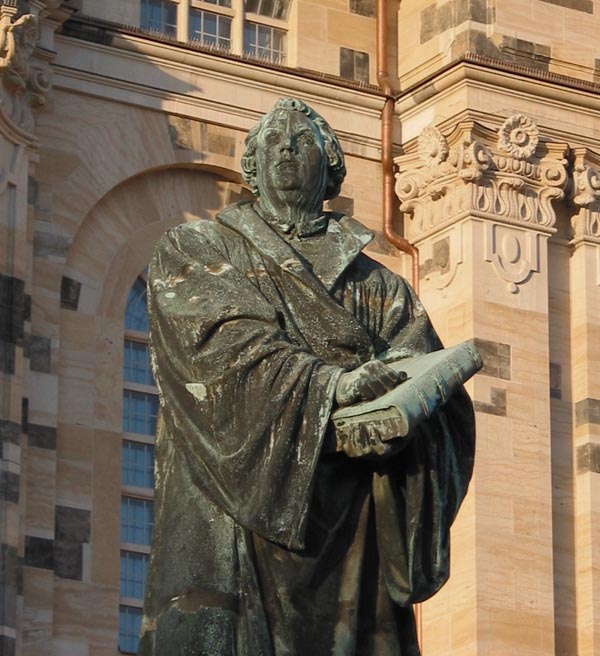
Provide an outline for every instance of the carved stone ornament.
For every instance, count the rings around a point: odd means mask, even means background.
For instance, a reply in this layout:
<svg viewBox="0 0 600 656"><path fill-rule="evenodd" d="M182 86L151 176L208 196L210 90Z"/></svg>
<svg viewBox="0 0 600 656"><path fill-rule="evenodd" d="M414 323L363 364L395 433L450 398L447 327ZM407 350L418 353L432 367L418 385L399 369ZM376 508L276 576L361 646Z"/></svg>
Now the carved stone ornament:
<svg viewBox="0 0 600 656"><path fill-rule="evenodd" d="M38 18L31 13L16 18L17 10L13 3L0 4L0 112L5 119L26 132L30 132L35 124L32 109L44 104L47 95L51 88L51 69L47 62L31 60L38 40Z"/></svg>
<svg viewBox="0 0 600 656"><path fill-rule="evenodd" d="M419 152L422 160L426 165L431 164L438 164L446 160L449 150L447 141L438 128L431 126L424 129L419 138Z"/></svg>
<svg viewBox="0 0 600 656"><path fill-rule="evenodd" d="M515 158L519 160L524 160L529 158L534 154L539 141L539 132L537 127L531 119L521 114L517 114L510 117L504 122L499 131L498 142L499 148Z"/></svg>
<svg viewBox="0 0 600 656"><path fill-rule="evenodd" d="M567 144L540 143L538 129L531 119L516 114L505 121L498 132L469 120L459 123L450 135L445 138L437 128L426 128L417 143L409 144L406 154L395 160L401 170L396 179L396 193L400 201L400 209L405 215L405 236L420 246L435 236L435 240L449 226L468 218L479 218L490 222L530 228L540 233L552 234L555 230L556 214L553 203L564 198L568 179L566 165ZM529 272L537 270L532 247L518 236L518 243L508 238L491 240L490 259L512 291L529 277ZM460 252L460 244L453 243L454 252ZM501 254L505 245L507 254ZM430 275L442 275L441 271Z"/></svg>
<svg viewBox="0 0 600 656"><path fill-rule="evenodd" d="M600 155L584 148L574 149L573 182L571 189L571 198L578 211L572 218L573 240L575 244L584 241L600 244Z"/></svg>

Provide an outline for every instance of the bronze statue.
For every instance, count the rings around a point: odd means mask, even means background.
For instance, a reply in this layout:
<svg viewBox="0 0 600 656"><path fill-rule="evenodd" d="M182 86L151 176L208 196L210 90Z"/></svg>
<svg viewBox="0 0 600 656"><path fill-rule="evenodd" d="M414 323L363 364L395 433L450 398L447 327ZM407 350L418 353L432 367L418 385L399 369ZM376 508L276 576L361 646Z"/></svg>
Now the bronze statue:
<svg viewBox="0 0 600 656"><path fill-rule="evenodd" d="M174 227L159 242L150 267L149 304L154 370L161 397L162 418L156 445L156 519L139 652L141 656L418 656L412 605L433 595L448 578L449 529L467 489L473 465L474 423L471 402L462 388L406 438L383 443L375 432L336 451L329 417L337 407L380 396L401 382L401 375L376 358L391 349L404 358L442 348L419 300L405 281L361 252L373 235L353 218L322 210L323 200L337 196L345 173L343 154L335 134L320 116L298 99L283 99L249 132L242 164L244 177L259 199L226 207L214 221L203 220Z"/></svg>

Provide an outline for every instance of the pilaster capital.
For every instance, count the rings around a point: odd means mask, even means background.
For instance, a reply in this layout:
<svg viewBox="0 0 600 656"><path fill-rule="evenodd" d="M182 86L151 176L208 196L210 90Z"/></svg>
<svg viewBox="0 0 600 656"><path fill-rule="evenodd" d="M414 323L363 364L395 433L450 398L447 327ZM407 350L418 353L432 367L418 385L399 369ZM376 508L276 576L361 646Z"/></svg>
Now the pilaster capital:
<svg viewBox="0 0 600 656"><path fill-rule="evenodd" d="M34 109L44 104L52 85L52 70L50 64L53 54L37 48L39 36L39 17L43 15L43 8L36 5L36 13L18 15L17 0L0 0L0 122L6 130L20 135L24 141L33 141L34 117Z"/></svg>
<svg viewBox="0 0 600 656"><path fill-rule="evenodd" d="M574 148L573 152L573 181L570 192L571 199L576 209L576 214L572 215L571 222L573 232L572 243L576 245L582 242L587 242L600 244L600 154L585 148Z"/></svg>
<svg viewBox="0 0 600 656"><path fill-rule="evenodd" d="M395 159L400 170L396 178L396 191L402 211L412 217L405 227L406 236L412 241L419 241L464 218L471 217L530 228L550 234L555 231L556 214L552 202L564 198L568 178L566 164L567 144L544 141L535 123L525 115L517 114L506 119L499 130L495 131L470 120L461 121L447 137L438 128L430 126L424 129L417 142L407 145L406 154Z"/></svg>

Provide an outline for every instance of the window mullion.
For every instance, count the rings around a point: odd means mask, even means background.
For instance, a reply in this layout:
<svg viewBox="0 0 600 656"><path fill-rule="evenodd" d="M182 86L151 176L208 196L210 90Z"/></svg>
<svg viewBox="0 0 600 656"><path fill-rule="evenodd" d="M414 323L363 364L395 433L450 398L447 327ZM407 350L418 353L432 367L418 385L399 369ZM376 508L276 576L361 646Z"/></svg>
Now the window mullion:
<svg viewBox="0 0 600 656"><path fill-rule="evenodd" d="M177 22L177 38L179 41L188 42L190 39L189 28L190 0L179 0Z"/></svg>
<svg viewBox="0 0 600 656"><path fill-rule="evenodd" d="M244 0L233 0L232 5L234 12L234 17L232 23L231 53L242 56L244 48L243 43L244 19Z"/></svg>

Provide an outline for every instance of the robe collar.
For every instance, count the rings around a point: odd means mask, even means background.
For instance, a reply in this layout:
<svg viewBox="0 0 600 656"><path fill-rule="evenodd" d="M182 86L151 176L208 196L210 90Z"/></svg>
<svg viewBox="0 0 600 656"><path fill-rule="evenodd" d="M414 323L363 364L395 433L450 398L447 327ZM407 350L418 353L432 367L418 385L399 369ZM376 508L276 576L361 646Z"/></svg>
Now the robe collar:
<svg viewBox="0 0 600 656"><path fill-rule="evenodd" d="M284 238L257 213L252 202L240 202L226 208L217 215L217 221L240 234L260 251L274 261L283 269L302 279L311 274L302 257ZM325 213L328 221L319 256L313 264L312 272L328 290L332 289L338 279L364 248L373 238L373 234L355 219L335 213Z"/></svg>

